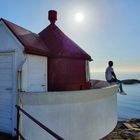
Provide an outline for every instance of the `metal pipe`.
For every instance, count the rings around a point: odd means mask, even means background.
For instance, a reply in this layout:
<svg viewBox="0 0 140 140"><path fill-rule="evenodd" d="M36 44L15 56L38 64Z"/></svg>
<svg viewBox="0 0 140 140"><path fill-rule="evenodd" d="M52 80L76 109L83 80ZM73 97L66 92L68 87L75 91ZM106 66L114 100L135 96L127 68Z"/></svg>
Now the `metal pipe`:
<svg viewBox="0 0 140 140"><path fill-rule="evenodd" d="M26 60L25 58L24 61L19 65L18 69L18 73L17 77L18 81L18 106L21 106L20 93L21 95L22 87L22 67ZM17 139L20 140L19 133L18 134L19 131L21 122L20 121L20 113L18 109L17 112L17 132L16 130L17 134Z"/></svg>

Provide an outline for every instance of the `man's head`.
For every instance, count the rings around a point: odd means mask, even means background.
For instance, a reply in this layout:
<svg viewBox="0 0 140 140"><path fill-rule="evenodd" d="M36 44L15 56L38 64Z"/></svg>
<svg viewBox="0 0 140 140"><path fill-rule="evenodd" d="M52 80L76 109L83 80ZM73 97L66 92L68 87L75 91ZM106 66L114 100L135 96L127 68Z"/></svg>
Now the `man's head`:
<svg viewBox="0 0 140 140"><path fill-rule="evenodd" d="M109 61L108 64L108 65L112 67L113 65L113 61Z"/></svg>

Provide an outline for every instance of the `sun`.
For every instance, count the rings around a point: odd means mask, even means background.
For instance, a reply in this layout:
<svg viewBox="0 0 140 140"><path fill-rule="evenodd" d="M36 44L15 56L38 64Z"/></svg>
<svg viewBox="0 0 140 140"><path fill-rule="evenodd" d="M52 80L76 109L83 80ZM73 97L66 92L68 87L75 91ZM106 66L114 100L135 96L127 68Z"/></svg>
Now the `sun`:
<svg viewBox="0 0 140 140"><path fill-rule="evenodd" d="M84 14L80 12L76 13L74 17L75 21L81 23L79 22L83 22L84 18Z"/></svg>

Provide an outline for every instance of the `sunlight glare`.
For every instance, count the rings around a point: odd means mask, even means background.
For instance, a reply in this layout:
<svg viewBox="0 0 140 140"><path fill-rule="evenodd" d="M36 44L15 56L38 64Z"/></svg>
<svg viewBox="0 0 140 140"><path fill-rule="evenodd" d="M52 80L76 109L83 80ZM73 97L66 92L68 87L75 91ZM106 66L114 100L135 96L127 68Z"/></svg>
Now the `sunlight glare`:
<svg viewBox="0 0 140 140"><path fill-rule="evenodd" d="M84 15L81 13L79 12L75 14L75 21L80 23L81 22L84 20Z"/></svg>

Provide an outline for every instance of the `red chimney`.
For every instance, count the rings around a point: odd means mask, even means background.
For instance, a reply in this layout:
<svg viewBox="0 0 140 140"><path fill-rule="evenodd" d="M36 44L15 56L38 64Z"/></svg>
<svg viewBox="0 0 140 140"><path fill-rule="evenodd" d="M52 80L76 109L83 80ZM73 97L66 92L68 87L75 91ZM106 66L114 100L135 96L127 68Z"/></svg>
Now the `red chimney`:
<svg viewBox="0 0 140 140"><path fill-rule="evenodd" d="M57 19L57 11L53 10L50 10L48 13L48 19L49 19L51 24L55 24L55 23Z"/></svg>

